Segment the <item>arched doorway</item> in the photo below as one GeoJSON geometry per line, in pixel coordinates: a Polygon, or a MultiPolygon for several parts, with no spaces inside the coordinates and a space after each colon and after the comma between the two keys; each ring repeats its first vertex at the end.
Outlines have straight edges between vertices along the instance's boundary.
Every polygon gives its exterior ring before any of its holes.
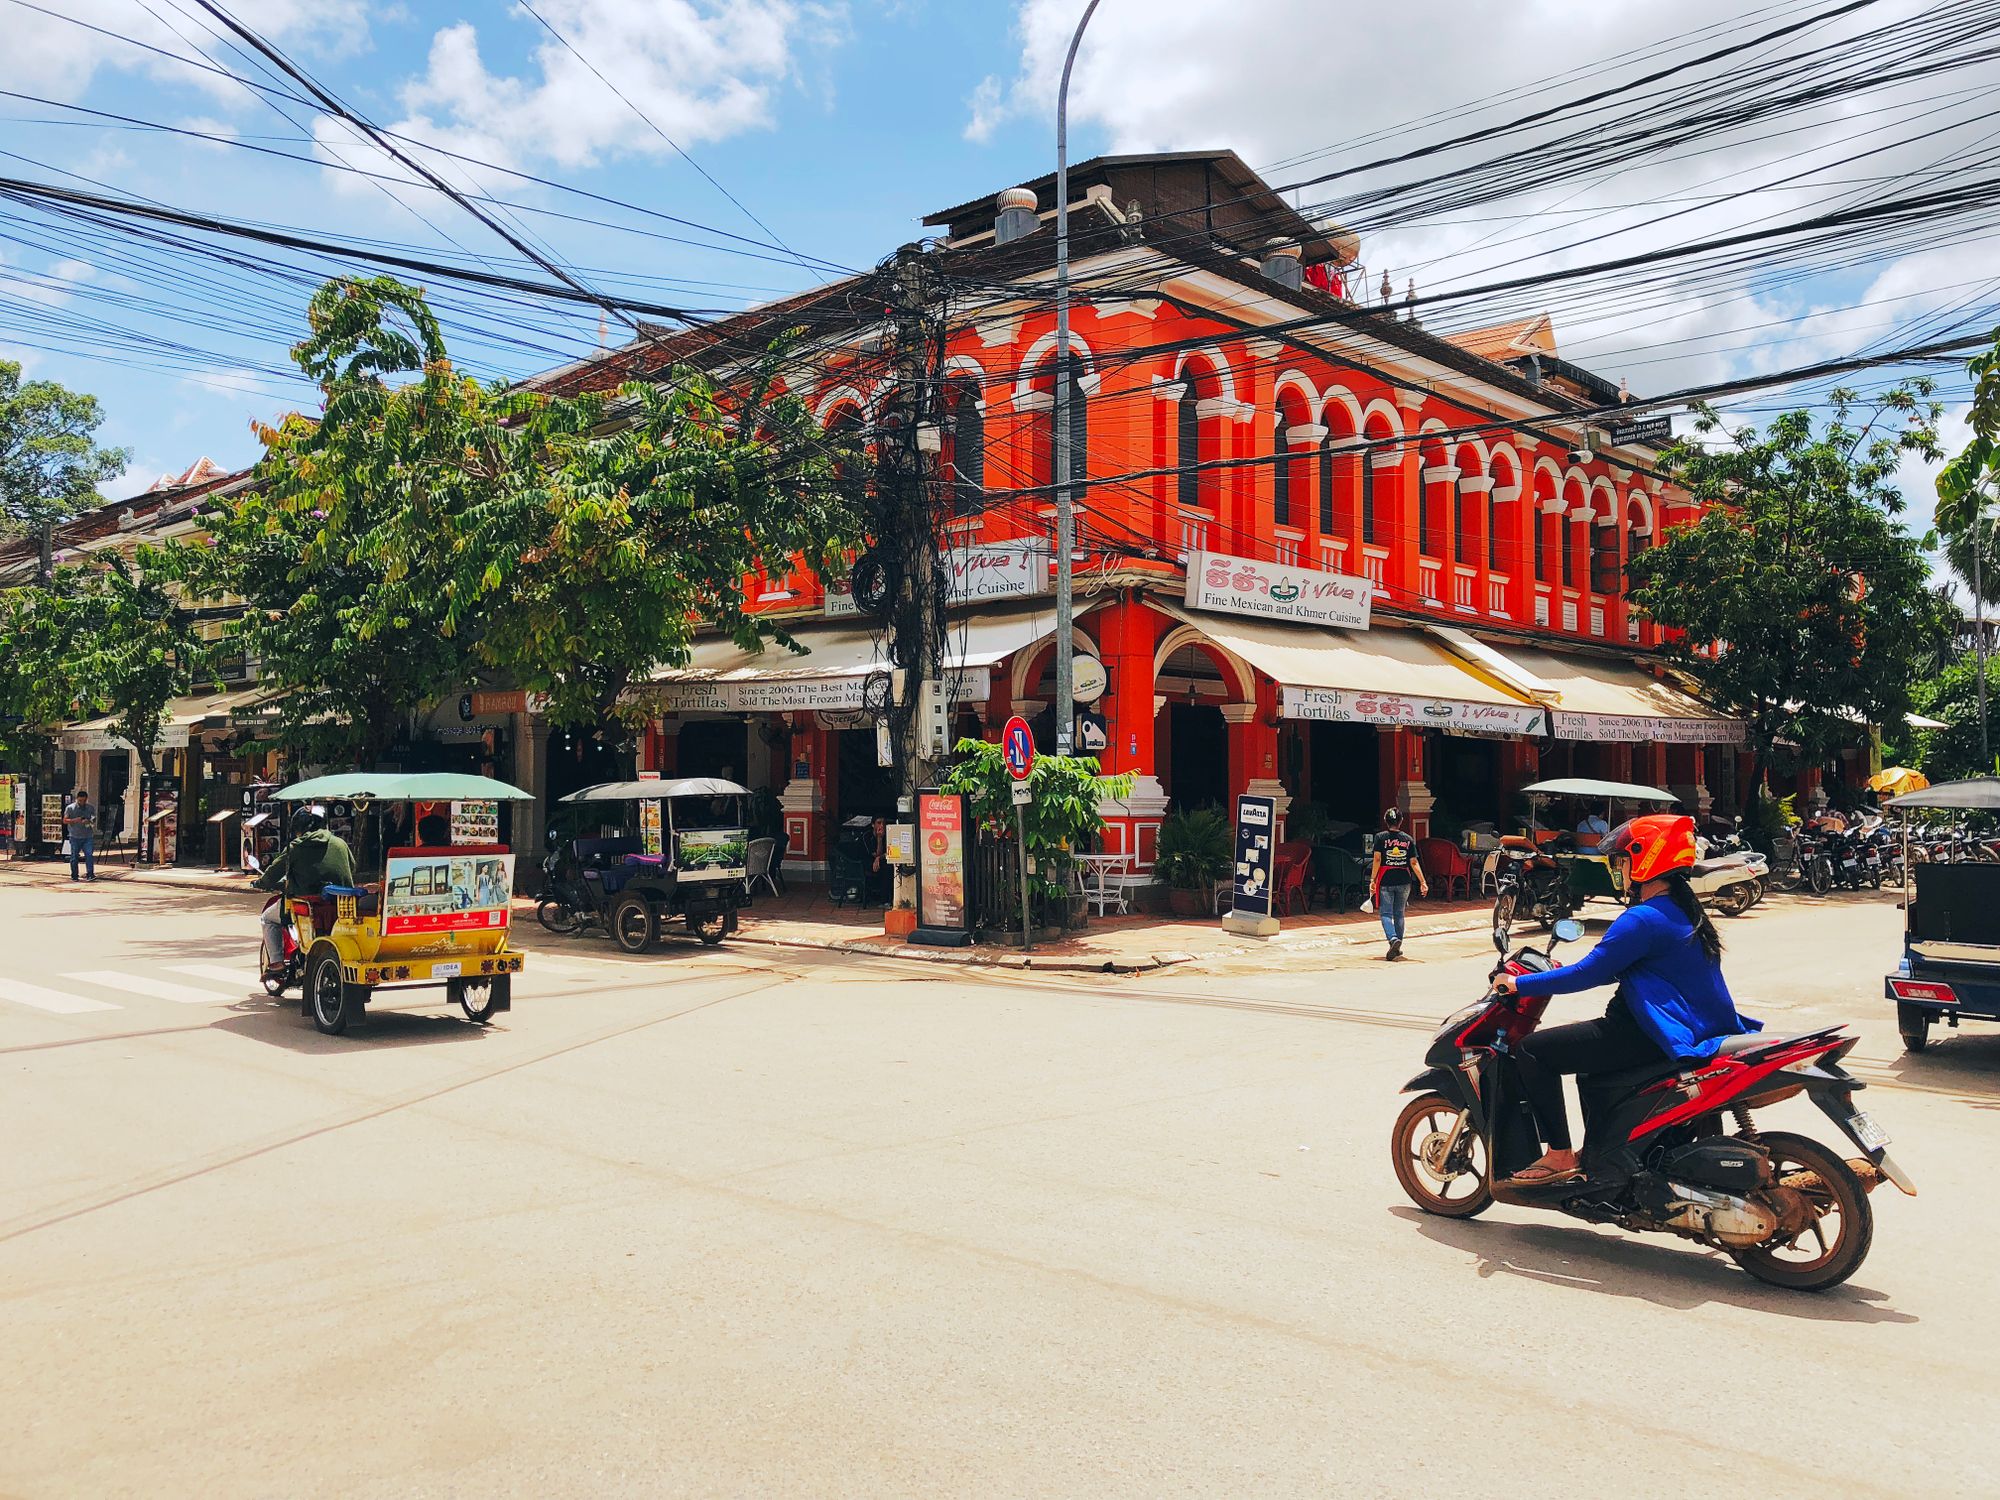
{"type": "Polygon", "coordinates": [[[1197,643],[1187,643],[1170,653],[1156,675],[1155,690],[1166,699],[1156,724],[1158,774],[1173,807],[1183,810],[1206,805],[1227,809],[1230,795],[1227,727],[1220,706],[1236,696],[1212,652],[1197,643]]]}

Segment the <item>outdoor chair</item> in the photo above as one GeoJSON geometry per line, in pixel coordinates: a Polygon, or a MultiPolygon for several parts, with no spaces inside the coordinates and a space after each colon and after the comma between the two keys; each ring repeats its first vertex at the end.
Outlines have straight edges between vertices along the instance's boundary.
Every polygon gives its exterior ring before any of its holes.
{"type": "Polygon", "coordinates": [[[746,869],[744,888],[746,896],[754,895],[756,885],[761,881],[775,897],[779,892],[772,870],[777,841],[771,836],[751,840],[747,846],[746,869]]]}
{"type": "Polygon", "coordinates": [[[1314,846],[1312,857],[1312,882],[1336,912],[1343,912],[1362,901],[1367,893],[1370,862],[1351,849],[1322,844],[1314,846]]]}
{"type": "Polygon", "coordinates": [[[1287,846],[1280,849],[1273,892],[1273,909],[1280,916],[1292,915],[1295,904],[1301,912],[1310,910],[1310,898],[1306,883],[1312,867],[1309,850],[1287,846]]]}
{"type": "Polygon", "coordinates": [[[1488,894],[1497,894],[1499,881],[1499,869],[1502,857],[1501,850],[1495,849],[1483,857],[1480,863],[1478,893],[1482,897],[1488,894]]]}
{"type": "Polygon", "coordinates": [[[1417,844],[1417,855],[1432,891],[1448,901],[1455,894],[1469,898],[1471,894],[1472,874],[1470,862],[1458,845],[1448,839],[1428,837],[1417,844]]]}

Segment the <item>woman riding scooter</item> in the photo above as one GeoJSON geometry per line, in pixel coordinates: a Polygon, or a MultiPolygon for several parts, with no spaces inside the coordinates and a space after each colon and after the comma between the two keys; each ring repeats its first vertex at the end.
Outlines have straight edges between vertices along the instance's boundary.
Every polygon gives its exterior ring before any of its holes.
{"type": "Polygon", "coordinates": [[[1495,989],[1536,999],[1616,983],[1618,988],[1601,1019],[1539,1029],[1521,1041],[1514,1055],[1547,1152],[1510,1180],[1535,1187],[1582,1176],[1570,1135],[1560,1075],[1616,1072],[1676,1059],[1713,1057],[1723,1038],[1760,1029],[1762,1024],[1739,1015],[1720,970],[1721,938],[1689,886],[1686,873],[1696,861],[1693,819],[1660,813],[1632,819],[1611,832],[1601,846],[1614,860],[1625,858],[1634,903],[1613,922],[1593,951],[1577,963],[1538,974],[1496,977],[1495,989]]]}

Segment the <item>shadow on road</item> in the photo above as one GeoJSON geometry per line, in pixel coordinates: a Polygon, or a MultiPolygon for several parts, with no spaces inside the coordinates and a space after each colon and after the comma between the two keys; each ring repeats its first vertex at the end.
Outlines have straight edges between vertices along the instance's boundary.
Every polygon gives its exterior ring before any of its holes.
{"type": "Polygon", "coordinates": [[[234,1004],[230,1015],[211,1024],[209,1028],[300,1053],[325,1053],[356,1049],[375,1049],[482,1040],[491,1028],[468,1020],[454,1008],[451,1012],[368,1008],[366,1020],[337,1037],[319,1033],[310,1019],[300,1014],[297,999],[272,1000],[261,996],[234,1004]]]}
{"type": "Polygon", "coordinates": [[[1920,1054],[1903,1053],[1872,1066],[1895,1084],[1955,1092],[1990,1102],[1979,1107],[2000,1106],[2000,1029],[1989,1023],[1972,1022],[1963,1030],[1934,1027],[1930,1046],[1920,1054]]]}
{"type": "Polygon", "coordinates": [[[1914,1324],[1920,1319],[1885,1305],[1887,1294],[1850,1283],[1824,1293],[1810,1294],[1765,1287],[1715,1254],[1610,1234],[1579,1225],[1450,1220],[1398,1204],[1389,1210],[1436,1243],[1477,1256],[1475,1274],[1482,1278],[1505,1274],[1558,1286],[1644,1301],[1683,1312],[1712,1302],[1815,1321],[1914,1324]]]}

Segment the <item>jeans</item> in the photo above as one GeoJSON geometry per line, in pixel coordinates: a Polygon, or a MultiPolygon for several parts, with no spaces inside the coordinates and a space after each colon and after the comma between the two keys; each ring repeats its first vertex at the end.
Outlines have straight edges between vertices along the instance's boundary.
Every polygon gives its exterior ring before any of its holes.
{"type": "Polygon", "coordinates": [[[79,857],[82,859],[89,878],[95,879],[94,858],[94,834],[86,833],[80,837],[74,834],[70,835],[70,873],[73,880],[78,878],[79,857]]]}
{"type": "Polygon", "coordinates": [[[1561,1075],[1617,1072],[1664,1062],[1665,1054],[1640,1027],[1620,997],[1615,997],[1602,1018],[1541,1029],[1524,1038],[1513,1051],[1519,1075],[1543,1138],[1550,1150],[1572,1150],[1572,1140],[1561,1087],[1561,1075]]]}
{"type": "Polygon", "coordinates": [[[1393,943],[1401,942],[1404,936],[1406,911],[1410,888],[1409,884],[1395,885],[1382,884],[1377,893],[1377,907],[1380,920],[1386,938],[1393,943]]]}
{"type": "Polygon", "coordinates": [[[260,917],[263,961],[266,969],[275,969],[281,966],[284,960],[283,927],[285,907],[281,901],[272,904],[260,917]]]}

